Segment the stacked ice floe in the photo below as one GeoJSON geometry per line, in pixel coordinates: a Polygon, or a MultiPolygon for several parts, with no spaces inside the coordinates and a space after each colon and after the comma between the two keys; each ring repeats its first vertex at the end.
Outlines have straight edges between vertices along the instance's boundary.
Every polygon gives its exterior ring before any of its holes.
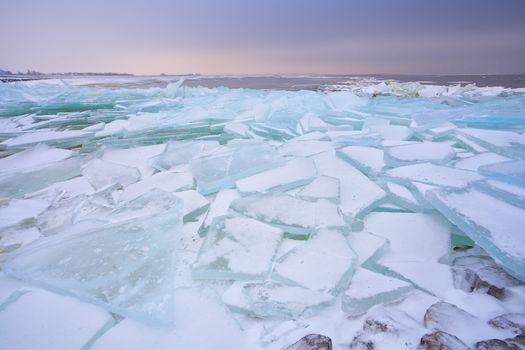
{"type": "Polygon", "coordinates": [[[178,83],[165,88],[111,90],[45,83],[0,84],[0,348],[161,348],[222,349],[303,347],[318,342],[339,348],[380,349],[489,348],[503,343],[523,348],[525,304],[525,95],[515,90],[433,87],[418,87],[419,97],[379,96],[366,84],[358,92],[277,91],[188,88],[178,83]]]}

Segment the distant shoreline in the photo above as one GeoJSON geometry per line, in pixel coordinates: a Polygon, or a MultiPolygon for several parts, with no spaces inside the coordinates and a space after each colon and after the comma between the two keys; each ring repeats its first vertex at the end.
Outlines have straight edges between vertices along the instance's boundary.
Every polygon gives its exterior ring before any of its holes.
{"type": "Polygon", "coordinates": [[[343,83],[354,80],[365,79],[372,79],[378,81],[418,82],[430,85],[460,85],[475,84],[479,87],[494,87],[499,86],[507,88],[525,88],[525,74],[475,75],[396,75],[392,74],[348,75],[243,75],[199,75],[195,74],[181,75],[140,75],[109,73],[91,74],[71,73],[73,74],[17,75],[0,75],[0,81],[5,83],[21,81],[52,79],[75,80],[86,80],[79,85],[86,86],[112,88],[128,87],[134,88],[163,87],[184,77],[184,85],[192,87],[201,86],[211,88],[223,87],[234,88],[268,89],[283,90],[318,90],[324,86],[343,83]]]}

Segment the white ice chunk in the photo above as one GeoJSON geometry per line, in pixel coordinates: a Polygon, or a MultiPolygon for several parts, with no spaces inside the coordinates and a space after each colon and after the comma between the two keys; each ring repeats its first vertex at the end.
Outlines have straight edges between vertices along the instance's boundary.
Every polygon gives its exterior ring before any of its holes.
{"type": "Polygon", "coordinates": [[[347,238],[348,243],[357,255],[358,259],[358,265],[367,265],[368,263],[377,261],[387,250],[389,246],[389,243],[387,239],[364,231],[350,233],[347,238]]]}
{"type": "Polygon", "coordinates": [[[187,191],[176,192],[175,195],[183,200],[184,204],[183,211],[183,221],[185,222],[194,220],[198,216],[206,212],[210,204],[208,200],[203,196],[194,190],[189,190],[187,191]]]}
{"type": "Polygon", "coordinates": [[[467,128],[457,129],[458,133],[467,137],[489,150],[499,154],[513,158],[514,157],[522,158],[525,150],[525,135],[515,132],[510,131],[494,130],[467,128]]]}
{"type": "Polygon", "coordinates": [[[335,203],[339,203],[339,187],[340,189],[339,179],[328,176],[323,175],[314,179],[311,183],[307,185],[297,193],[298,197],[308,200],[326,199],[335,203]]]}
{"type": "Polygon", "coordinates": [[[132,184],[126,187],[120,195],[119,200],[122,201],[129,201],[141,195],[154,188],[157,188],[167,192],[173,192],[177,191],[188,190],[192,188],[194,182],[191,173],[185,172],[181,173],[167,172],[160,172],[148,177],[141,181],[132,184]]]}
{"type": "Polygon", "coordinates": [[[3,267],[6,272],[18,278],[92,302],[118,314],[154,324],[173,324],[174,257],[176,233],[181,229],[182,204],[180,199],[168,193],[156,190],[116,210],[110,216],[113,224],[99,225],[74,234],[66,230],[61,234],[45,238],[19,249],[6,262],[3,267]]]}
{"type": "Polygon", "coordinates": [[[347,243],[344,236],[340,232],[329,230],[320,230],[316,235],[311,238],[302,245],[293,249],[277,261],[271,277],[284,283],[290,283],[316,291],[325,293],[336,294],[346,287],[357,264],[357,257],[347,243]]]}
{"type": "Polygon", "coordinates": [[[14,154],[5,158],[0,159],[0,177],[2,173],[20,171],[37,168],[50,163],[64,160],[74,155],[74,151],[52,148],[44,144],[39,144],[31,148],[14,154]]]}
{"type": "Polygon", "coordinates": [[[409,140],[413,133],[411,129],[405,126],[397,125],[371,125],[367,127],[371,132],[379,134],[383,139],[388,140],[409,140]]]}
{"type": "Polygon", "coordinates": [[[301,316],[310,316],[322,307],[327,305],[333,298],[331,294],[317,292],[304,288],[296,286],[289,286],[274,282],[234,282],[226,291],[223,295],[223,300],[228,307],[233,311],[243,313],[262,318],[274,318],[295,319],[301,316]]]}
{"type": "Polygon", "coordinates": [[[450,231],[450,227],[449,223],[438,215],[418,213],[389,213],[375,212],[370,214],[365,218],[364,223],[365,230],[389,240],[390,246],[388,250],[379,260],[380,263],[397,261],[436,261],[444,255],[448,253],[449,247],[450,231]]]}
{"type": "Polygon", "coordinates": [[[247,141],[241,142],[237,142],[230,146],[230,151],[198,158],[190,160],[191,170],[197,183],[197,188],[200,193],[205,195],[217,192],[222,189],[234,187],[236,181],[253,175],[282,165],[283,160],[268,143],[251,141],[247,141]]]}
{"type": "Polygon", "coordinates": [[[103,188],[119,182],[123,187],[139,181],[141,176],[139,170],[135,168],[109,162],[98,159],[94,159],[84,166],[81,173],[85,176],[95,189],[99,190],[103,188]]]}
{"type": "Polygon", "coordinates": [[[453,277],[450,266],[431,261],[386,261],[380,263],[384,266],[391,272],[409,281],[419,288],[436,296],[443,298],[454,289],[453,277]]]}
{"type": "Polygon", "coordinates": [[[418,164],[408,165],[392,169],[387,172],[387,175],[397,179],[402,182],[415,181],[433,185],[457,188],[462,188],[467,186],[471,183],[483,179],[480,175],[472,171],[459,169],[427,163],[422,163],[418,164]]]}
{"type": "Polygon", "coordinates": [[[455,152],[448,142],[423,142],[414,144],[392,147],[385,152],[385,160],[389,165],[394,166],[404,165],[406,164],[424,162],[429,162],[437,164],[445,164],[454,158],[455,152]]]}
{"type": "Polygon", "coordinates": [[[457,226],[489,254],[503,265],[506,271],[520,280],[525,281],[525,237],[522,233],[525,226],[525,210],[500,200],[472,188],[463,191],[437,190],[427,192],[427,196],[436,209],[457,226]]]}
{"type": "Polygon", "coordinates": [[[5,147],[9,149],[22,149],[30,147],[40,143],[44,143],[52,145],[67,146],[74,146],[81,145],[83,141],[84,141],[91,137],[93,134],[89,132],[73,130],[67,130],[63,131],[44,131],[28,132],[16,137],[0,143],[0,147],[5,147]]]}
{"type": "Polygon", "coordinates": [[[511,160],[509,158],[493,153],[488,152],[486,153],[481,153],[472,157],[466,158],[458,161],[454,163],[454,167],[467,170],[476,171],[482,166],[490,164],[498,163],[507,161],[511,160]]]}
{"type": "Polygon", "coordinates": [[[212,223],[209,231],[199,253],[197,260],[193,266],[193,278],[203,279],[244,280],[265,278],[271,268],[271,263],[283,234],[282,230],[250,218],[230,216],[223,216],[215,219],[212,223]]]}
{"type": "Polygon", "coordinates": [[[296,158],[286,163],[284,166],[265,171],[237,181],[236,186],[241,193],[249,193],[273,191],[278,190],[285,191],[309,183],[317,174],[316,168],[314,162],[309,158],[296,158]]]}
{"type": "Polygon", "coordinates": [[[392,202],[410,210],[415,211],[421,211],[425,208],[418,201],[411,191],[406,187],[393,182],[387,182],[386,185],[389,192],[389,197],[392,202]]]}
{"type": "Polygon", "coordinates": [[[255,218],[281,228],[287,233],[292,236],[306,237],[320,227],[325,227],[343,230],[347,227],[345,222],[339,213],[337,206],[333,203],[326,200],[320,200],[316,202],[311,202],[299,199],[286,194],[276,193],[277,194],[256,195],[237,199],[231,203],[231,208],[236,211],[244,215],[255,218]]]}
{"type": "Polygon", "coordinates": [[[29,220],[34,219],[50,205],[47,201],[36,199],[27,199],[23,200],[17,199],[12,199],[4,203],[0,203],[0,229],[4,229],[8,227],[23,223],[29,220]]]}
{"type": "Polygon", "coordinates": [[[285,143],[280,149],[280,151],[283,155],[288,156],[302,157],[309,156],[323,152],[327,151],[333,148],[333,144],[331,142],[327,141],[310,140],[300,141],[294,139],[285,143]]]}
{"type": "Polygon", "coordinates": [[[333,177],[339,179],[340,183],[340,208],[343,214],[352,218],[361,217],[371,210],[385,199],[386,193],[376,184],[355,168],[335,155],[334,152],[326,152],[313,157],[319,174],[333,177]]]}
{"type": "Polygon", "coordinates": [[[93,186],[89,183],[85,177],[81,176],[68,180],[54,183],[43,189],[35,192],[26,194],[24,198],[40,199],[45,200],[51,203],[59,197],[60,199],[65,198],[71,198],[82,194],[89,195],[93,194],[94,190],[93,186]]]}
{"type": "Polygon", "coordinates": [[[411,284],[401,280],[390,277],[362,268],[357,268],[350,285],[348,289],[344,291],[342,298],[342,309],[351,316],[357,316],[363,314],[375,305],[379,304],[384,305],[399,301],[405,298],[406,294],[413,289],[411,284]]]}
{"type": "Polygon", "coordinates": [[[343,159],[349,162],[360,170],[366,174],[372,174],[381,172],[385,166],[384,158],[384,154],[383,150],[371,147],[357,146],[348,146],[337,151],[337,155],[343,159]]]}
{"type": "Polygon", "coordinates": [[[130,167],[137,168],[140,172],[143,178],[147,177],[153,174],[154,170],[150,163],[150,159],[160,154],[166,147],[163,143],[158,145],[152,145],[118,149],[108,149],[103,152],[102,160],[130,167]]]}
{"type": "Polygon", "coordinates": [[[217,217],[222,216],[227,214],[230,204],[236,199],[241,197],[238,191],[234,189],[225,189],[218,192],[215,198],[211,204],[205,219],[202,225],[199,230],[199,232],[202,236],[207,231],[213,220],[217,217]]]}

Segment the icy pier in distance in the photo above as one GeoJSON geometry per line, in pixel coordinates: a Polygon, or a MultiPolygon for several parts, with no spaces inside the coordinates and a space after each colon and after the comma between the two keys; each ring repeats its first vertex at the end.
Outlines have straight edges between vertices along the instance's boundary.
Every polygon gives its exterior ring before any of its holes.
{"type": "Polygon", "coordinates": [[[465,349],[524,348],[525,325],[525,89],[483,88],[473,86],[438,86],[367,80],[329,86],[317,91],[290,91],[189,87],[177,81],[164,88],[146,89],[87,87],[82,80],[22,82],[0,85],[0,349],[315,349],[307,344],[328,344],[335,349],[465,349]]]}

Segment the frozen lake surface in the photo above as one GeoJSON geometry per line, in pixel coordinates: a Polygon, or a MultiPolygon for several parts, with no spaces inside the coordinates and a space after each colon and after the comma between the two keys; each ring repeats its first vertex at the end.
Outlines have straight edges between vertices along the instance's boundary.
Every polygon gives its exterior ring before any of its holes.
{"type": "Polygon", "coordinates": [[[112,76],[38,80],[0,84],[0,349],[417,349],[476,349],[523,348],[525,326],[525,77],[519,76],[286,76],[231,77],[189,76],[112,76]]]}

